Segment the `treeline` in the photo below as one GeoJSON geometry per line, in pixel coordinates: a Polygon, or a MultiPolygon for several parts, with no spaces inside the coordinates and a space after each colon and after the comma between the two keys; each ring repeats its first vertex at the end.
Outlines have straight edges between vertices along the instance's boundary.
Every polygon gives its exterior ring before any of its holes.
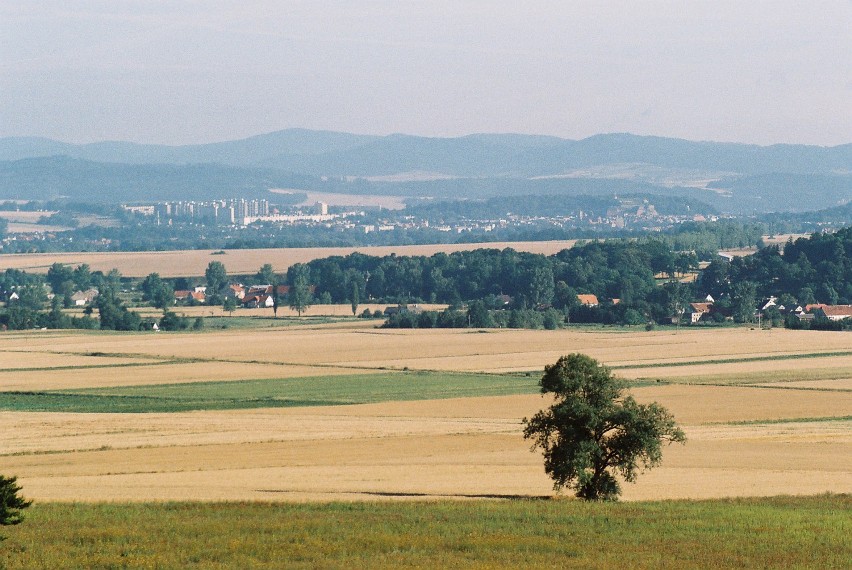
{"type": "MultiPolygon", "coordinates": [[[[635,324],[671,318],[676,295],[684,296],[686,287],[673,279],[676,275],[696,270],[698,261],[694,254],[676,252],[661,241],[610,241],[589,243],[549,256],[509,250],[484,249],[425,257],[421,256],[403,257],[396,256],[374,257],[359,254],[315,260],[306,264],[310,282],[316,286],[316,295],[324,295],[333,303],[351,302],[351,292],[357,291],[359,298],[389,303],[447,303],[455,308],[475,300],[490,312],[508,308],[508,313],[491,314],[493,319],[506,319],[496,324],[510,326],[509,320],[530,319],[529,311],[545,312],[552,309],[560,314],[558,321],[621,323],[635,324]],[[600,300],[596,307],[580,304],[578,294],[593,294],[600,300]],[[672,283],[661,288],[655,275],[662,275],[672,283]]],[[[417,326],[451,326],[457,316],[449,313],[431,323],[432,315],[413,317],[405,314],[390,322],[390,326],[413,326],[410,319],[417,318],[417,326]]],[[[535,319],[547,319],[546,314],[535,319]]]]}
{"type": "MultiPolygon", "coordinates": [[[[210,262],[206,276],[208,302],[234,302],[225,295],[228,284],[238,279],[268,285],[287,283],[291,289],[283,301],[300,311],[313,302],[351,304],[354,315],[360,302],[373,302],[393,304],[446,303],[452,308],[442,313],[401,311],[389,319],[388,326],[413,327],[501,326],[550,329],[568,323],[635,324],[677,322],[689,313],[689,303],[713,295],[716,319],[751,322],[761,299],[774,295],[787,308],[810,303],[852,304],[852,227],[834,233],[817,234],[786,243],[785,247],[769,246],[750,256],[712,260],[693,284],[682,277],[698,271],[699,257],[692,251],[677,251],[667,239],[588,242],[549,256],[506,249],[483,249],[428,256],[370,256],[358,253],[315,260],[290,267],[286,276],[276,275],[268,263],[252,276],[228,276],[222,262],[210,262]]],[[[56,325],[91,327],[90,321],[62,321],[61,307],[70,305],[70,293],[95,286],[100,292],[93,306],[99,311],[99,328],[134,331],[146,324],[121,301],[122,286],[140,293],[140,300],[165,309],[174,304],[174,289],[191,288],[189,279],[165,280],[154,274],[132,285],[114,270],[108,273],[92,272],[85,265],[73,269],[55,263],[44,277],[9,269],[0,278],[0,285],[7,299],[13,291],[16,299],[10,300],[0,322],[12,328],[56,325]],[[43,309],[47,303],[45,283],[54,295],[47,313],[43,309]]],[[[699,225],[679,236],[701,236],[705,229],[725,227],[699,225]]],[[[770,308],[765,317],[780,323],[781,314],[770,308]]],[[[729,239],[751,239],[745,232],[732,234],[729,239]]],[[[191,326],[182,321],[177,328],[191,326]]]]}
{"type": "Polygon", "coordinates": [[[778,234],[789,233],[807,233],[820,232],[827,228],[841,228],[847,226],[852,218],[852,201],[845,204],[815,211],[799,212],[786,212],[767,214],[760,217],[761,222],[767,227],[768,233],[778,234]]]}
{"type": "Polygon", "coordinates": [[[670,231],[662,233],[657,239],[663,241],[676,251],[693,251],[701,260],[709,260],[714,258],[719,250],[747,248],[762,245],[762,238],[766,232],[766,228],[763,224],[751,222],[741,222],[733,220],[721,220],[717,222],[686,222],[677,226],[670,231]]]}
{"type": "Polygon", "coordinates": [[[729,295],[736,289],[746,287],[753,288],[756,296],[783,296],[787,299],[802,304],[816,303],[837,304],[852,304],[852,226],[833,233],[816,233],[808,237],[790,241],[782,248],[775,246],[765,247],[752,256],[734,258],[730,261],[716,260],[702,272],[699,287],[701,291],[722,297],[729,295]]]}
{"type": "Polygon", "coordinates": [[[383,328],[516,328],[555,330],[562,327],[566,321],[564,312],[551,308],[540,310],[522,309],[500,310],[489,309],[483,301],[473,301],[466,310],[449,308],[443,311],[426,311],[420,312],[408,310],[391,314],[383,325],[383,328]]]}

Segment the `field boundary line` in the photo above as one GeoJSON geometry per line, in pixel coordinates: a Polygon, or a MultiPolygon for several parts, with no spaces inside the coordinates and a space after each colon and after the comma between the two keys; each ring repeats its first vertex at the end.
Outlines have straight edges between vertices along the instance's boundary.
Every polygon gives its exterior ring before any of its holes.
{"type": "Polygon", "coordinates": [[[784,360],[806,359],[845,356],[852,356],[852,351],[836,351],[832,352],[809,353],[793,354],[786,354],[767,356],[761,356],[733,358],[698,360],[662,363],[645,363],[632,365],[626,364],[608,366],[611,369],[616,370],[689,366],[713,364],[724,364],[784,360]]]}
{"type": "Polygon", "coordinates": [[[845,416],[823,416],[811,417],[789,418],[763,419],[755,420],[741,420],[717,422],[711,422],[702,425],[729,425],[734,426],[782,424],[795,423],[819,423],[842,422],[848,422],[852,421],[852,414],[845,416]]]}

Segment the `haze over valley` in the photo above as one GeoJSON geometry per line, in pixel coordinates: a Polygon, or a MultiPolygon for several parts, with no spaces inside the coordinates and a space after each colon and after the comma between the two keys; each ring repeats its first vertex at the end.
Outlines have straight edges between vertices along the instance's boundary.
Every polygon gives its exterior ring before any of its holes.
{"type": "Polygon", "coordinates": [[[58,199],[115,203],[172,200],[207,200],[231,197],[270,198],[269,190],[275,188],[353,194],[374,194],[437,199],[476,199],[516,195],[610,195],[641,193],[695,199],[724,213],[737,214],[816,210],[846,204],[852,197],[852,144],[830,147],[798,145],[761,146],[611,134],[576,140],[527,135],[472,135],[456,138],[432,138],[403,135],[376,136],[292,129],[234,141],[200,145],[174,146],[108,142],[79,145],[44,139],[15,137],[0,139],[0,198],[58,199]]]}

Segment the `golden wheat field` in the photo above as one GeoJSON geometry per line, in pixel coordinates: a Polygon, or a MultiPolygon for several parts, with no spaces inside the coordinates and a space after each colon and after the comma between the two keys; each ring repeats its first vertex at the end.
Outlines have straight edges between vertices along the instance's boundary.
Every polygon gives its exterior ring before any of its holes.
{"type": "MultiPolygon", "coordinates": [[[[229,274],[254,274],[263,264],[270,263],[276,272],[284,272],[290,265],[333,256],[344,256],[357,252],[375,256],[398,255],[431,255],[441,252],[448,253],[481,249],[484,244],[444,244],[438,245],[386,246],[311,248],[282,248],[223,250],[195,250],[148,252],[114,252],[27,254],[0,254],[0,269],[14,268],[34,273],[45,273],[54,262],[74,266],[87,263],[92,269],[107,272],[115,268],[123,275],[129,277],[144,277],[156,271],[162,277],[182,277],[203,276],[206,268],[211,261],[218,261],[224,264],[229,274]]],[[[498,249],[511,248],[520,251],[550,255],[573,246],[576,240],[529,242],[498,242],[486,244],[486,247],[498,249]]]]}
{"type": "MultiPolygon", "coordinates": [[[[629,378],[644,378],[631,391],[640,402],[658,401],[672,411],[688,435],[687,444],[666,448],[663,465],[624,487],[626,500],[852,492],[852,406],[850,336],[845,333],[737,328],[652,331],[615,328],[568,329],[559,331],[381,330],[358,318],[345,325],[275,326],[265,329],[133,334],[56,331],[6,332],[0,338],[0,390],[34,391],[219,382],[238,387],[240,381],[304,379],[308,382],[349,382],[368,374],[387,374],[397,370],[493,372],[529,371],[532,383],[546,364],[571,351],[590,354],[629,378]]],[[[521,421],[549,403],[531,390],[527,393],[342,405],[136,413],[0,411],[0,464],[4,473],[17,474],[28,495],[38,500],[358,500],[551,494],[540,458],[521,437],[521,421]]]]}

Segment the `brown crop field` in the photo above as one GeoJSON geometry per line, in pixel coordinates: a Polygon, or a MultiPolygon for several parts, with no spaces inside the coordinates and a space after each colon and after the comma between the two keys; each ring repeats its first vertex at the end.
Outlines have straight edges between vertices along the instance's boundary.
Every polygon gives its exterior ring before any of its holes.
{"type": "Polygon", "coordinates": [[[59,394],[72,407],[77,397],[129,398],[131,404],[153,398],[181,398],[210,384],[195,411],[124,413],[31,410],[7,407],[0,411],[0,460],[4,472],[18,475],[28,495],[38,500],[359,500],[551,494],[540,458],[520,436],[521,420],[548,404],[532,387],[543,366],[568,352],[588,352],[628,378],[647,378],[631,390],[639,402],[657,401],[671,409],[689,437],[686,445],[666,448],[663,466],[640,477],[636,485],[625,485],[625,500],[852,492],[852,358],[848,333],[737,328],[646,331],[617,328],[568,329],[559,331],[381,330],[358,318],[343,325],[275,326],[259,329],[133,334],[58,331],[4,332],[0,346],[0,390],[40,391],[91,388],[100,391],[59,394]],[[390,394],[370,404],[205,408],[208,399],[245,389],[246,398],[296,379],[308,400],[327,388],[353,398],[365,393],[346,386],[359,378],[390,394]],[[456,376],[468,383],[477,377],[453,374],[498,372],[520,369],[517,392],[507,395],[392,399],[433,378],[451,387],[456,376]]]}
{"type": "Polygon", "coordinates": [[[575,240],[528,242],[499,242],[484,244],[452,244],[397,246],[311,248],[248,249],[230,250],[198,250],[147,252],[52,253],[48,254],[0,254],[0,270],[11,268],[36,273],[45,273],[54,262],[74,266],[87,263],[93,270],[108,271],[115,268],[123,275],[129,277],[144,277],[153,272],[159,273],[161,277],[203,276],[207,265],[212,261],[218,261],[224,264],[229,274],[254,274],[263,264],[270,263],[276,272],[285,272],[290,265],[333,256],[344,256],[357,252],[375,256],[398,255],[431,255],[441,252],[448,253],[486,248],[504,249],[511,248],[522,251],[549,255],[574,246],[575,240]]]}

